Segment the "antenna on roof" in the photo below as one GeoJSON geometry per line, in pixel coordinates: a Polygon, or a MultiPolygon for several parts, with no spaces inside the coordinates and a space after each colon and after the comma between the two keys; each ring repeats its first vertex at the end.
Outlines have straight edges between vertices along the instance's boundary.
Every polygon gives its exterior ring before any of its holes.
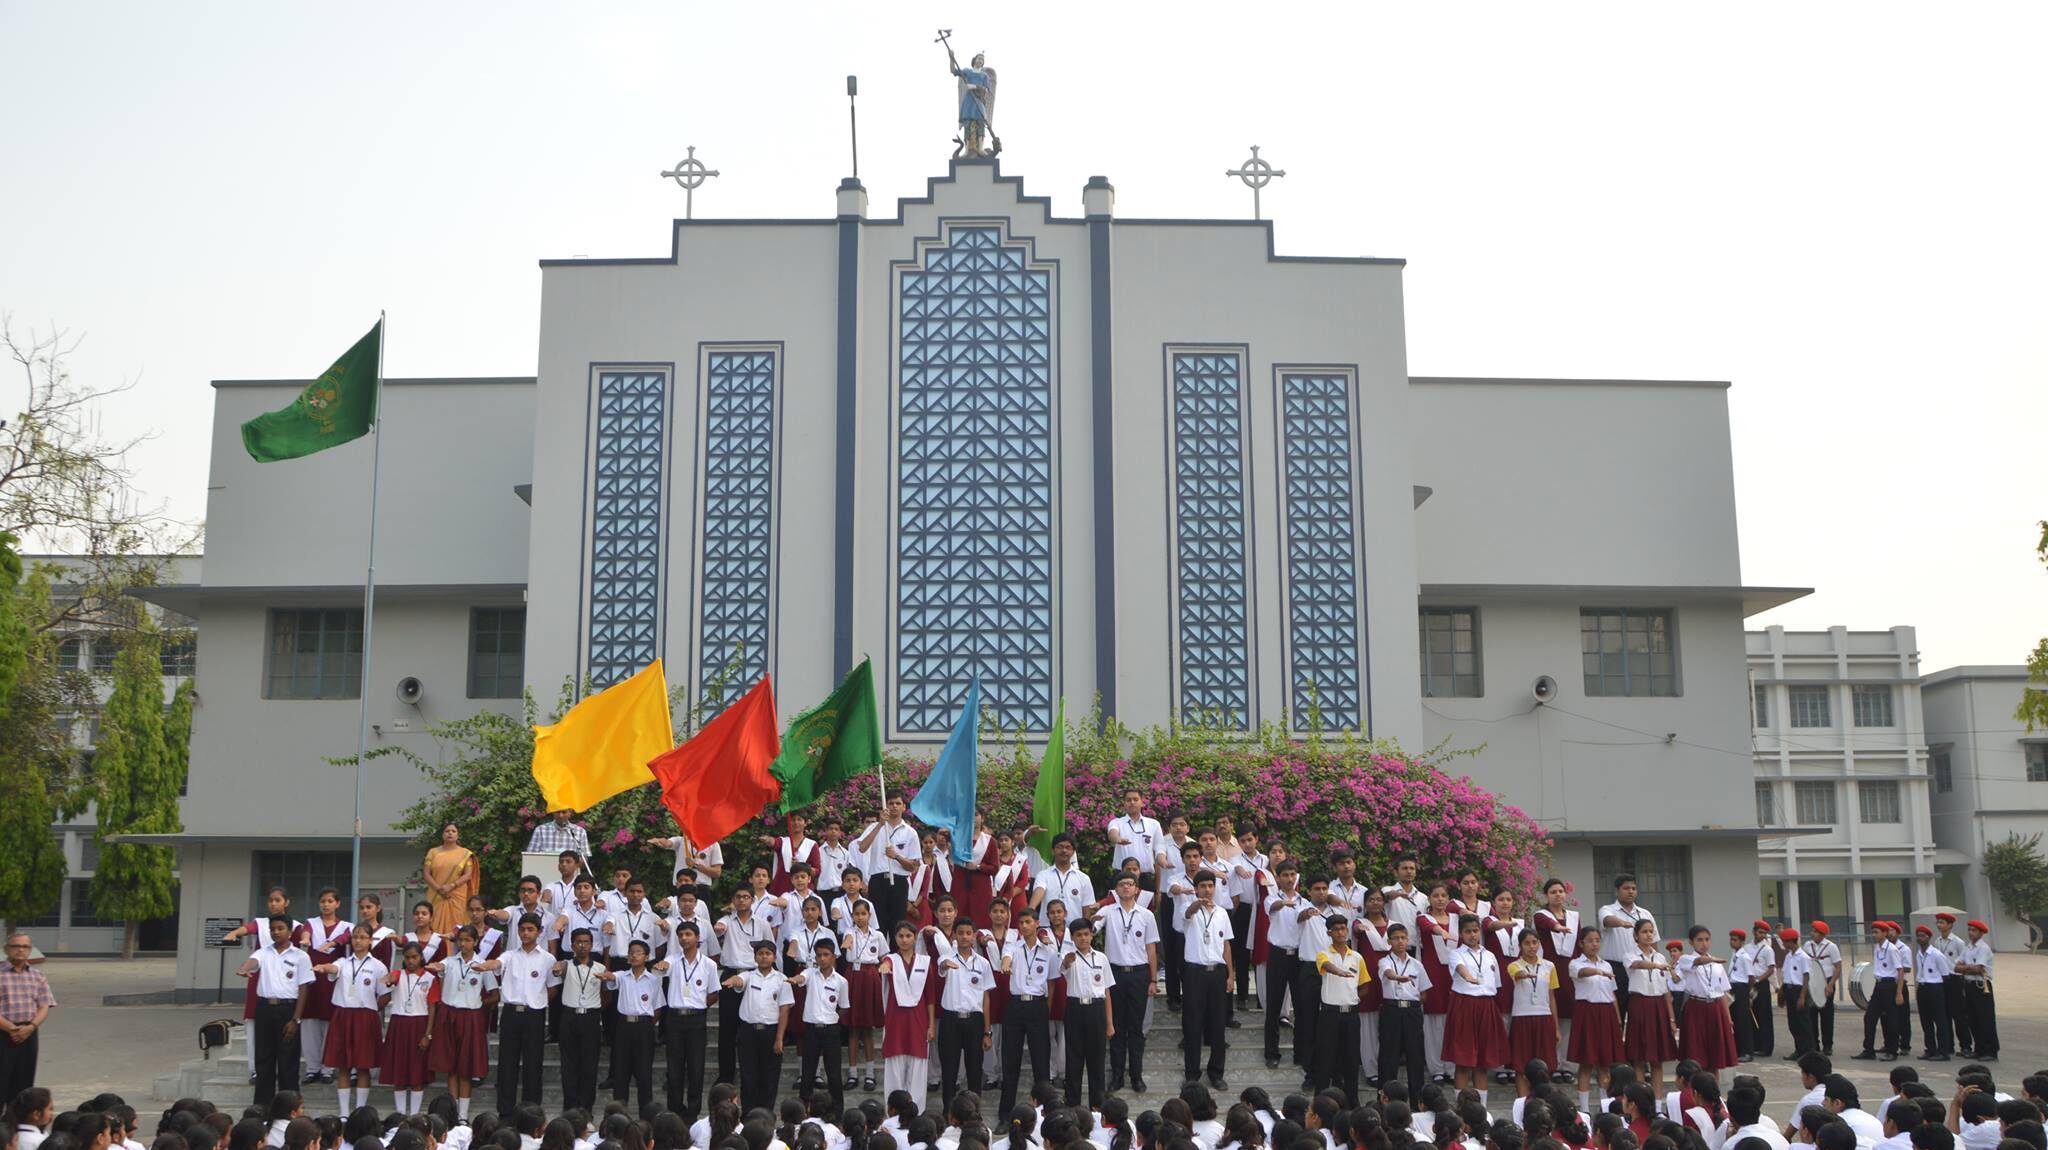
{"type": "Polygon", "coordinates": [[[852,177],[858,181],[858,153],[857,114],[854,101],[858,91],[857,75],[847,75],[846,80],[846,93],[849,99],[849,116],[851,143],[852,177]]]}

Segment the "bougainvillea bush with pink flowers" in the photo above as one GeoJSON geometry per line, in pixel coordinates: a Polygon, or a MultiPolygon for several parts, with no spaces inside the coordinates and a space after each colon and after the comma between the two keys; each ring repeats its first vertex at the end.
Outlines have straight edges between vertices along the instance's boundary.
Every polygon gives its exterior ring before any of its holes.
{"type": "MultiPolygon", "coordinates": [[[[1109,851],[1103,828],[1121,812],[1122,793],[1135,786],[1160,821],[1181,813],[1198,829],[1224,817],[1286,842],[1295,857],[1321,861],[1339,844],[1357,851],[1361,877],[1390,879],[1394,856],[1410,851],[1419,857],[1425,878],[1475,868],[1487,882],[1531,896],[1544,877],[1552,845],[1545,831],[1527,815],[1454,771],[1456,755],[1409,755],[1390,743],[1340,735],[1294,737],[1274,726],[1248,733],[1189,723],[1134,732],[1093,715],[1072,724],[1067,737],[1067,815],[1084,867],[1100,878],[1107,871],[1109,851]]],[[[507,900],[518,876],[520,853],[545,807],[531,775],[531,704],[524,716],[479,715],[437,727],[444,753],[435,759],[413,758],[436,792],[410,809],[398,826],[417,835],[423,851],[452,820],[483,861],[485,892],[507,900]]],[[[666,870],[671,854],[644,841],[676,832],[651,783],[581,812],[602,872],[620,865],[654,877],[666,870]]],[[[989,729],[983,732],[979,803],[997,828],[1021,828],[1028,823],[1041,750],[989,729]]],[[[883,783],[870,773],[831,792],[810,810],[814,835],[827,815],[842,820],[849,838],[877,816],[883,783]]],[[[781,831],[781,819],[766,811],[763,817],[726,839],[724,892],[739,884],[748,864],[768,857],[759,836],[781,831]]],[[[892,755],[883,770],[889,790],[911,797],[934,765],[930,754],[892,755]]]]}

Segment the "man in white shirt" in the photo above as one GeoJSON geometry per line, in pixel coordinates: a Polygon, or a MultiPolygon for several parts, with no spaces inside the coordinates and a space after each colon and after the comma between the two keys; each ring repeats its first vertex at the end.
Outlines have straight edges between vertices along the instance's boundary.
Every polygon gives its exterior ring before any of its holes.
{"type": "Polygon", "coordinates": [[[1105,1053],[1115,1033],[1110,996],[1113,978],[1107,957],[1095,949],[1093,925],[1085,919],[1073,923],[1069,929],[1072,947],[1062,959],[1067,1000],[1064,1019],[1066,1056],[1064,1083],[1066,1106],[1077,1109],[1081,1101],[1081,1078],[1087,1078],[1089,1110],[1099,1110],[1104,1097],[1105,1053]]]}
{"type": "Polygon", "coordinates": [[[1617,900],[1600,908],[1599,917],[1602,930],[1602,953],[1615,973],[1617,1008],[1625,1020],[1629,995],[1629,964],[1637,958],[1635,935],[1637,923],[1647,920],[1655,925],[1655,915],[1636,903],[1638,885],[1634,875],[1625,873],[1616,876],[1612,885],[1617,900]]]}
{"type": "Polygon", "coordinates": [[[1199,1080],[1202,1067],[1202,1048],[1206,1042],[1210,1050],[1206,1071],[1211,1090],[1226,1089],[1223,1073],[1229,997],[1235,989],[1230,942],[1233,932],[1228,912],[1215,900],[1217,875],[1205,869],[1194,874],[1194,892],[1181,922],[1185,945],[1183,1021],[1185,1084],[1199,1080]]]}
{"type": "MultiPolygon", "coordinates": [[[[1775,1032],[1772,975],[1778,964],[1778,949],[1774,943],[1771,923],[1759,918],[1753,924],[1754,938],[1749,947],[1747,964],[1750,976],[1750,1004],[1753,1026],[1752,1054],[1761,1057],[1771,1057],[1775,1052],[1775,1032]]],[[[1734,1005],[1742,1005],[1739,998],[1734,1005]]]]}
{"type": "Polygon", "coordinates": [[[1390,923],[1399,923],[1406,928],[1411,938],[1415,938],[1415,916],[1428,910],[1428,894],[1415,886],[1419,867],[1415,855],[1404,854],[1397,857],[1394,864],[1395,884],[1384,888],[1385,910],[1390,923]]]}
{"type": "Polygon", "coordinates": [[[1326,917],[1330,914],[1327,879],[1317,876],[1309,880],[1301,906],[1295,913],[1298,929],[1296,942],[1297,970],[1294,989],[1294,1061],[1304,1072],[1303,1092],[1313,1094],[1312,1075],[1316,1046],[1316,1030],[1320,1015],[1320,974],[1314,968],[1314,955],[1326,950],[1330,943],[1326,917]]]}
{"type": "Polygon", "coordinates": [[[1811,938],[1800,948],[1807,956],[1810,964],[1806,993],[1809,1015],[1809,1037],[1814,1041],[1814,1048],[1832,1057],[1836,998],[1840,989],[1842,958],[1839,945],[1832,941],[1830,928],[1824,920],[1816,919],[1810,923],[1811,938]]]}
{"type": "Polygon", "coordinates": [[[279,1089],[289,1089],[297,1084],[301,1057],[299,1029],[308,987],[313,980],[311,957],[292,943],[293,922],[285,915],[272,915],[267,924],[271,946],[256,951],[241,964],[238,973],[256,982],[256,1012],[252,1022],[252,1056],[256,1066],[255,1099],[264,1106],[279,1089]]]}
{"type": "Polygon", "coordinates": [[[1381,982],[1380,1045],[1377,1074],[1382,1083],[1393,1082],[1395,1073],[1405,1067],[1410,1097],[1420,1097],[1426,1066],[1422,1019],[1422,999],[1433,983],[1421,960],[1408,951],[1412,933],[1399,923],[1389,922],[1386,936],[1392,951],[1379,961],[1377,975],[1381,982]]]}
{"type": "Polygon", "coordinates": [[[719,993],[719,973],[716,963],[701,950],[701,939],[707,932],[695,917],[681,918],[675,929],[675,947],[660,968],[665,968],[668,994],[664,1013],[665,1043],[667,1052],[666,1101],[670,1110],[692,1121],[699,1112],[703,1089],[709,1010],[719,993]]]}
{"type": "Polygon", "coordinates": [[[1085,919],[1087,910],[1095,904],[1095,894],[1091,878],[1074,863],[1075,843],[1072,835],[1062,832],[1052,838],[1053,866],[1040,871],[1034,878],[1030,905],[1044,917],[1049,900],[1066,904],[1066,921],[1071,925],[1085,919]]]}
{"type": "Polygon", "coordinates": [[[560,984],[554,972],[556,957],[540,947],[541,915],[529,913],[521,915],[516,924],[519,943],[494,960],[476,964],[476,969],[498,973],[500,1000],[498,1097],[500,1107],[509,1110],[524,1101],[541,1102],[542,1059],[547,1013],[552,988],[560,984]]]}
{"type": "Polygon", "coordinates": [[[1115,1031],[1109,1046],[1109,1089],[1112,1093],[1124,1090],[1127,1068],[1133,1088],[1143,1094],[1145,1041],[1143,1025],[1149,998],[1156,993],[1159,936],[1153,912],[1138,905],[1139,878],[1128,871],[1117,878],[1114,903],[1097,915],[1104,949],[1114,977],[1112,996],[1115,1031]]]}
{"type": "Polygon", "coordinates": [[[1855,1132],[1858,1150],[1872,1150],[1884,1138],[1883,1123],[1874,1115],[1862,1109],[1858,1090],[1850,1080],[1840,1074],[1830,1074],[1825,1081],[1822,1105],[1837,1116],[1855,1132]]]}
{"type": "Polygon", "coordinates": [[[1167,832],[1155,855],[1156,871],[1157,915],[1160,927],[1163,979],[1168,1009],[1179,1010],[1182,1004],[1181,969],[1183,954],[1179,928],[1179,907],[1172,895],[1175,885],[1185,873],[1186,864],[1185,845],[1190,841],[1187,836],[1189,825],[1185,817],[1176,815],[1167,821],[1167,832]]]}
{"type": "Polygon", "coordinates": [[[757,945],[765,941],[773,954],[777,932],[773,924],[754,913],[752,892],[744,888],[735,892],[732,913],[723,917],[714,925],[723,990],[719,1002],[719,1082],[735,1082],[739,1064],[739,1016],[743,996],[733,980],[754,967],[752,956],[757,945]]]}
{"type": "Polygon", "coordinates": [[[905,918],[908,904],[908,879],[919,863],[920,848],[917,831],[904,821],[905,801],[900,795],[890,795],[880,818],[869,826],[855,845],[857,850],[865,854],[867,863],[865,870],[869,895],[881,917],[876,922],[876,928],[892,935],[895,923],[905,918]]]}
{"type": "Polygon", "coordinates": [[[1808,995],[1818,987],[1818,976],[1814,971],[1813,962],[1805,950],[1798,946],[1799,935],[1795,928],[1788,927],[1781,929],[1780,936],[1789,946],[1782,963],[1780,998],[1784,1008],[1794,1048],[1784,1059],[1794,1062],[1806,1054],[1820,1051],[1814,1027],[1819,1015],[1808,995]],[[1816,985],[1808,986],[1810,978],[1816,985]]]}
{"type": "Polygon", "coordinates": [[[1034,1082],[1050,1079],[1050,1040],[1048,995],[1050,980],[1055,977],[1060,948],[1041,938],[1037,912],[1028,906],[1017,913],[1017,937],[1004,944],[998,975],[1008,979],[1009,1000],[1001,1029],[1003,1042],[1001,1106],[998,1113],[1007,1114],[1014,1109],[1027,1046],[1034,1082]]]}
{"type": "Polygon", "coordinates": [[[1124,815],[1108,823],[1107,836],[1112,846],[1111,869],[1121,871],[1125,858],[1136,858],[1141,875],[1151,875],[1158,866],[1158,849],[1166,836],[1158,821],[1144,814],[1143,794],[1135,789],[1128,789],[1123,796],[1124,815]]]}
{"type": "Polygon", "coordinates": [[[1967,922],[1969,941],[1956,969],[1965,976],[1965,996],[1971,1019],[1971,1030],[1974,1043],[1973,1055],[1978,1059],[1996,1060],[2000,1049],[1996,1020],[1996,1005],[1993,992],[1994,956],[1987,924],[1979,919],[1967,922]]]}
{"type": "Polygon", "coordinates": [[[1284,1006],[1291,1000],[1297,1016],[1303,1011],[1302,1001],[1296,990],[1300,967],[1298,948],[1300,929],[1299,912],[1306,900],[1298,890],[1299,868],[1291,858],[1275,866],[1276,889],[1264,902],[1268,927],[1267,994],[1263,1041],[1264,1062],[1268,1069],[1277,1069],[1280,1064],[1279,1031],[1284,1006]]]}
{"type": "Polygon", "coordinates": [[[995,970],[976,944],[978,928],[964,917],[953,924],[954,953],[939,959],[937,973],[942,983],[937,1013],[937,1041],[942,1081],[941,1100],[949,1103],[958,1085],[961,1062],[966,1062],[967,1088],[979,1097],[984,1087],[984,1060],[982,1056],[992,1043],[987,1027],[988,997],[995,984],[995,970]]]}
{"type": "Polygon", "coordinates": [[[1879,936],[1872,953],[1871,971],[1875,979],[1874,990],[1865,1008],[1863,1048],[1853,1057],[1858,1060],[1895,1059],[1902,1048],[1910,1050],[1910,1035],[1903,1039],[1897,1033],[1896,1011],[1902,989],[1902,979],[1906,973],[1893,946],[1892,922],[1881,920],[1871,923],[1879,936]],[[1880,1031],[1884,1040],[1881,1052],[1875,1045],[1880,1031]]]}
{"type": "MultiPolygon", "coordinates": [[[[1937,934],[1933,943],[1949,960],[1952,972],[1940,990],[1945,1000],[1947,1046],[1952,1051],[1959,1051],[1967,1058],[1974,1054],[1974,1045],[1966,999],[1966,977],[1953,968],[1961,959],[1967,944],[1961,936],[1955,933],[1956,915],[1942,911],[1936,917],[1937,934]]],[[[1923,985],[1922,997],[1932,993],[1932,988],[1923,985]]]]}
{"type": "Polygon", "coordinates": [[[1950,1061],[1954,1034],[1947,1015],[1946,983],[1954,971],[1948,955],[1933,943],[1933,929],[1925,925],[1915,927],[1914,983],[1918,990],[1921,1030],[1924,1047],[1920,1056],[1922,1061],[1950,1061]]]}

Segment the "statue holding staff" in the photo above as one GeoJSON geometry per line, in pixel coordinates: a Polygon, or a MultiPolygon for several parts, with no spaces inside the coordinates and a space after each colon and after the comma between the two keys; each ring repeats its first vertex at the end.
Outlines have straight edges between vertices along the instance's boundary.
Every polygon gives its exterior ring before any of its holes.
{"type": "Polygon", "coordinates": [[[1001,149],[1000,139],[993,133],[992,122],[998,80],[996,70],[986,66],[984,53],[974,55],[968,67],[961,67],[950,45],[951,30],[941,29],[936,40],[947,48],[950,72],[958,78],[958,114],[960,131],[954,156],[985,157],[997,155],[1001,149]]]}

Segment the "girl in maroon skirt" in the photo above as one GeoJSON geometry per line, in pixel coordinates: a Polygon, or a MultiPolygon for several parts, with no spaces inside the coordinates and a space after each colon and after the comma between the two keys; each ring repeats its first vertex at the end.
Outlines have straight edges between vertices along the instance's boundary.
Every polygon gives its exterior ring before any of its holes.
{"type": "Polygon", "coordinates": [[[874,1090],[875,1073],[880,1060],[874,1033],[885,1021],[879,964],[886,949],[883,934],[873,927],[871,904],[864,898],[853,903],[852,915],[853,929],[847,932],[842,941],[849,1000],[843,1019],[849,1032],[848,1089],[857,1075],[865,1081],[865,1089],[874,1090]]]}
{"type": "Polygon", "coordinates": [[[448,1075],[450,1095],[455,1099],[458,1118],[467,1120],[474,1080],[482,1079],[488,1071],[488,1002],[498,984],[494,973],[474,970],[474,963],[483,960],[478,949],[479,938],[475,927],[466,924],[456,932],[456,953],[439,964],[430,964],[427,969],[438,976],[434,989],[438,1003],[429,1026],[428,1066],[433,1073],[448,1075]]]}
{"type": "Polygon", "coordinates": [[[1502,975],[1495,957],[1483,947],[1481,920],[1474,914],[1462,914],[1458,920],[1459,944],[1450,959],[1452,986],[1442,1057],[1455,1066],[1454,1086],[1485,1090],[1484,1074],[1486,1069],[1500,1065],[1506,1056],[1505,1034],[1495,1005],[1502,975]]]}
{"type": "Polygon", "coordinates": [[[358,921],[350,935],[351,953],[338,962],[313,967],[314,973],[326,976],[332,985],[332,1010],[324,1052],[324,1063],[337,1072],[339,1107],[344,1114],[367,1104],[373,1069],[379,1065],[381,1050],[379,1013],[382,997],[389,991],[387,967],[372,952],[374,928],[358,921]]]}
{"type": "Polygon", "coordinates": [[[1519,957],[1507,967],[1511,1002],[1508,1053],[1509,1062],[1518,1068],[1517,1095],[1525,1098],[1537,1084],[1547,1081],[1551,1062],[1557,1051],[1556,995],[1559,982],[1555,965],[1544,957],[1538,933],[1524,928],[1518,935],[1519,957]],[[1541,1066],[1542,1079],[1532,1080],[1529,1073],[1541,1066]]]}
{"type": "Polygon", "coordinates": [[[1736,1065],[1738,1057],[1728,999],[1732,989],[1726,962],[1710,954],[1712,935],[1707,927],[1697,924],[1688,932],[1693,951],[1682,959],[1680,970],[1687,996],[1680,1036],[1680,1057],[1697,1061],[1703,1071],[1716,1074],[1722,1069],[1736,1065]]]}
{"type": "Polygon", "coordinates": [[[401,946],[401,967],[385,976],[390,989],[391,1011],[382,1047],[379,1069],[382,1084],[394,1090],[396,1113],[409,1116],[423,1111],[425,1089],[434,1078],[429,1066],[428,1050],[431,1042],[431,1016],[436,976],[427,970],[423,948],[410,939],[401,946]]]}
{"type": "Polygon", "coordinates": [[[1600,1086],[1605,1094],[1611,1085],[1603,1079],[1608,1068],[1624,1061],[1624,1044],[1616,1001],[1616,986],[1611,967],[1601,958],[1601,929],[1595,925],[1579,929],[1576,950],[1567,969],[1574,987],[1574,1012],[1566,1057],[1577,1066],[1581,1109],[1591,1111],[1589,1092],[1595,1072],[1604,1076],[1600,1086]]]}
{"type": "MultiPolygon", "coordinates": [[[[315,966],[339,962],[348,951],[352,924],[338,918],[340,903],[339,893],[332,887],[320,891],[316,900],[321,916],[304,924],[309,933],[305,945],[310,962],[315,966]]],[[[302,1012],[301,1041],[307,1067],[306,1082],[310,1083],[318,1078],[324,1081],[332,1077],[323,1062],[327,1024],[332,1012],[331,984],[322,978],[309,985],[302,1012]]]]}
{"type": "Polygon", "coordinates": [[[1629,959],[1629,1008],[1624,1037],[1624,1055],[1649,1081],[1653,1094],[1663,1094],[1663,1064],[1679,1057],[1670,997],[1671,964],[1657,942],[1655,923],[1647,918],[1637,923],[1634,934],[1635,952],[1629,959]]]}

